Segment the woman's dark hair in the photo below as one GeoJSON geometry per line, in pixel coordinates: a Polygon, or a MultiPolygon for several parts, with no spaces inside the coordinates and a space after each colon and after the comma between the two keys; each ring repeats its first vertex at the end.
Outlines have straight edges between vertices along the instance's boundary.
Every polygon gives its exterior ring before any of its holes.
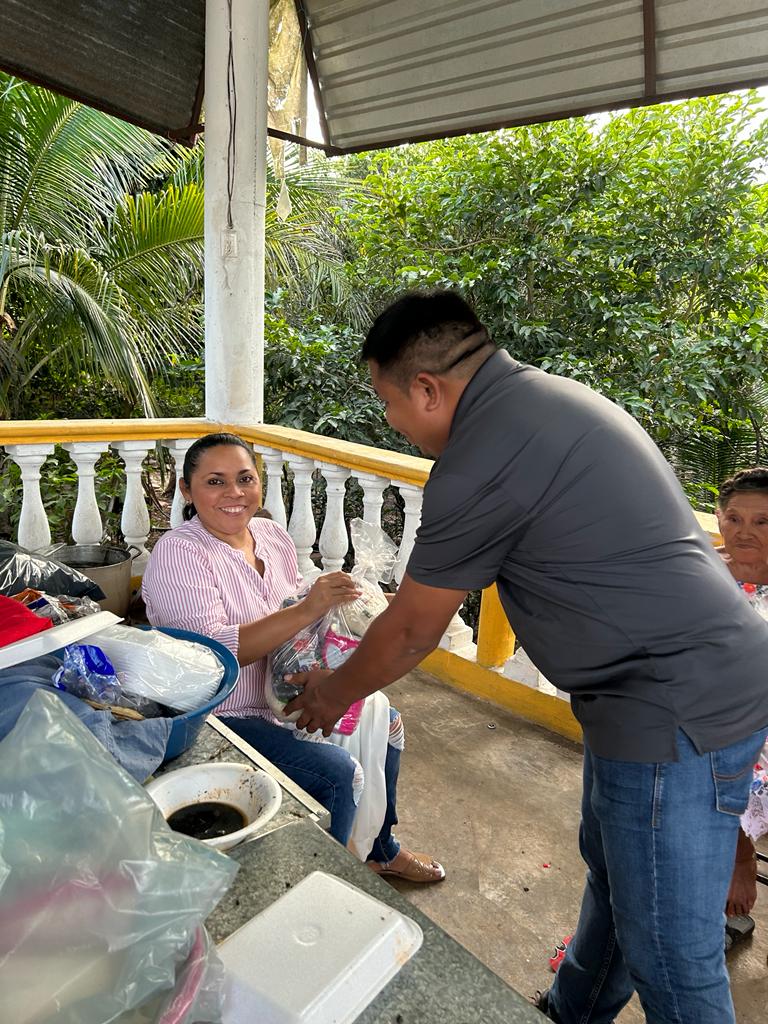
{"type": "Polygon", "coordinates": [[[737,472],[734,476],[727,479],[722,483],[719,489],[717,503],[720,510],[724,510],[734,494],[746,492],[764,492],[768,494],[768,467],[759,466],[737,472]]]}
{"type": "MultiPolygon", "coordinates": [[[[182,474],[185,484],[189,487],[192,474],[197,467],[202,456],[209,449],[221,446],[237,446],[243,448],[248,454],[255,468],[257,464],[254,453],[250,446],[240,437],[231,433],[222,432],[218,433],[212,433],[196,440],[187,451],[184,460],[182,474]]],[[[190,520],[197,514],[193,503],[189,502],[183,506],[183,520],[190,520]]]]}

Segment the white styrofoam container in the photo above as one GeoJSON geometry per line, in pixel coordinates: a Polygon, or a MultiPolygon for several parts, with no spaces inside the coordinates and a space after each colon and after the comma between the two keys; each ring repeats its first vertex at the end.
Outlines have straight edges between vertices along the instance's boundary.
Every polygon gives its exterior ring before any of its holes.
{"type": "Polygon", "coordinates": [[[110,612],[103,611],[65,622],[7,645],[0,649],[0,668],[11,667],[40,656],[52,653],[68,645],[87,641],[89,637],[108,626],[121,621],[120,617],[110,612]]]}
{"type": "Polygon", "coordinates": [[[318,871],[310,874],[217,947],[229,977],[223,1019],[225,1024],[351,1024],[419,948],[424,936],[416,922],[337,877],[318,871]]]}

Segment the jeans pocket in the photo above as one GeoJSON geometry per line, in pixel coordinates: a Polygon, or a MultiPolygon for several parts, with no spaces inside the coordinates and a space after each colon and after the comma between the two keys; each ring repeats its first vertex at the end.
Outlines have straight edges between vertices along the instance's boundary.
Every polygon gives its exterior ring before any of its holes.
{"type": "Polygon", "coordinates": [[[739,816],[746,810],[754,766],[765,738],[765,730],[761,730],[744,740],[725,748],[710,753],[717,810],[724,813],[739,816]]]}

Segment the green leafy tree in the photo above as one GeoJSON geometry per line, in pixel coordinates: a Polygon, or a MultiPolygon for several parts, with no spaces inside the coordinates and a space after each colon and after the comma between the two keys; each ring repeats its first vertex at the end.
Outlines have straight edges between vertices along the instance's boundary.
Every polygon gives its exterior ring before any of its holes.
{"type": "MultiPolygon", "coordinates": [[[[169,372],[200,358],[203,333],[202,284],[203,248],[203,146],[182,150],[144,131],[65,98],[0,74],[0,415],[17,418],[72,414],[73,405],[80,415],[143,415],[165,412],[157,392],[168,394],[169,372]]],[[[332,209],[343,183],[337,173],[322,173],[315,164],[300,166],[295,153],[284,169],[293,209],[283,221],[275,213],[280,183],[269,170],[266,239],[267,287],[282,290],[287,312],[308,301],[318,309],[341,309],[352,323],[365,316],[365,298],[351,287],[332,209]]]]}
{"type": "Polygon", "coordinates": [[[155,411],[148,378],[162,372],[168,354],[194,342],[200,316],[182,300],[199,289],[201,253],[202,191],[198,184],[170,185],[155,193],[141,190],[149,183],[167,178],[176,163],[171,147],[151,134],[36,87],[2,75],[0,79],[0,318],[2,322],[0,411],[7,416],[22,415],[31,382],[49,365],[59,374],[89,375],[112,386],[123,398],[147,412],[155,411]]]}
{"type": "Polygon", "coordinates": [[[282,298],[279,293],[271,297],[266,323],[265,370],[267,381],[265,397],[265,421],[369,445],[377,445],[401,451],[416,451],[386,425],[380,403],[370,382],[367,367],[361,365],[359,357],[362,341],[360,333],[354,328],[329,324],[320,315],[307,316],[299,329],[281,316],[282,298]]]}
{"type": "Polygon", "coordinates": [[[456,286],[470,296],[497,339],[521,359],[583,381],[627,407],[661,444],[691,489],[712,486],[723,465],[761,454],[765,403],[758,398],[764,367],[766,260],[766,188],[757,183],[764,164],[768,129],[754,94],[724,96],[637,110],[611,117],[602,126],[588,120],[574,120],[428,144],[352,159],[347,172],[358,176],[364,186],[343,214],[361,257],[353,269],[360,282],[369,282],[379,304],[407,286],[456,286]]]}

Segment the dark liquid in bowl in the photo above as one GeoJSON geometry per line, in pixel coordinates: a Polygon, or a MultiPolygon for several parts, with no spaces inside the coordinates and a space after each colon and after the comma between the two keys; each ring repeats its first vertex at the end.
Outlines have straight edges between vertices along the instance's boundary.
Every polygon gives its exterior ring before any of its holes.
{"type": "Polygon", "coordinates": [[[240,809],[224,802],[209,801],[197,803],[180,808],[170,815],[167,821],[171,829],[200,840],[212,839],[228,835],[245,827],[248,823],[247,818],[240,809]]]}

